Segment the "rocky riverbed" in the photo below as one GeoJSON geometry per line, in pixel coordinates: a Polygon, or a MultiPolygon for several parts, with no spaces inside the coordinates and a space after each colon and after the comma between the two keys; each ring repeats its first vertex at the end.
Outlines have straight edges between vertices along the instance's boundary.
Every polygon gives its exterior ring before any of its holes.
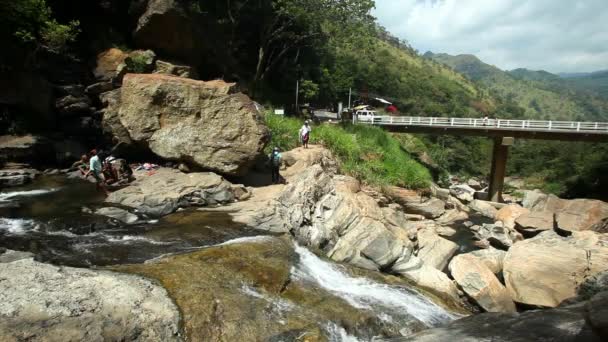
{"type": "MultiPolygon", "coordinates": [[[[430,199],[400,188],[381,193],[339,173],[337,163],[327,150],[317,146],[284,152],[286,184],[255,187],[236,185],[213,173],[184,173],[169,169],[136,173],[138,181],[104,199],[88,183],[59,176],[39,176],[33,183],[2,192],[0,235],[3,248],[31,251],[32,255],[8,251],[1,258],[2,280],[4,337],[9,339],[80,340],[76,331],[88,330],[93,339],[105,340],[121,334],[136,340],[230,340],[367,341],[375,337],[442,340],[459,330],[462,338],[474,339],[496,335],[503,330],[499,324],[480,330],[495,319],[516,325],[525,320],[548,326],[570,325],[569,331],[546,328],[534,336],[551,339],[562,335],[597,338],[605,335],[604,312],[597,309],[608,268],[608,245],[603,230],[603,202],[589,201],[591,213],[572,209],[565,212],[585,218],[583,226],[557,225],[557,215],[545,215],[555,229],[544,229],[541,221],[532,234],[530,216],[564,208],[587,208],[578,201],[566,201],[534,192],[527,194],[522,206],[495,204],[456,197],[459,193],[436,188],[430,199]],[[129,301],[109,302],[103,293],[132,287],[129,301]],[[50,304],[46,309],[37,304],[56,300],[73,311],[62,311],[50,304]],[[122,312],[143,312],[136,318],[121,318],[122,312]],[[138,299],[152,297],[159,299],[153,307],[138,299]],[[546,310],[515,313],[532,308],[556,307],[555,311],[546,310]],[[476,315],[458,320],[479,311],[494,312],[496,316],[476,315]],[[55,293],[74,283],[80,290],[55,293]],[[88,305],[79,291],[85,291],[95,304],[88,305]],[[35,302],[27,303],[26,293],[37,293],[35,302]],[[594,312],[594,322],[589,323],[588,312],[594,312]],[[49,264],[85,267],[89,270],[49,264]]],[[[505,333],[505,342],[519,336],[514,328],[505,333]]]]}

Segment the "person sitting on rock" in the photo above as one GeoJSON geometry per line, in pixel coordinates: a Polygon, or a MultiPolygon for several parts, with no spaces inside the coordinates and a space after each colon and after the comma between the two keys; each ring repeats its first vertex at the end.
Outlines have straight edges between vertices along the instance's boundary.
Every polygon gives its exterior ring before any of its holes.
{"type": "Polygon", "coordinates": [[[87,154],[83,154],[79,160],[73,163],[69,169],[71,171],[75,171],[79,170],[81,174],[81,175],[85,175],[89,166],[89,158],[87,154]]]}
{"type": "Polygon", "coordinates": [[[309,124],[309,120],[306,120],[303,125],[299,132],[299,134],[301,141],[303,147],[304,145],[304,148],[308,148],[308,142],[310,137],[310,133],[312,130],[309,124]]]}
{"type": "Polygon", "coordinates": [[[280,172],[279,172],[282,160],[282,156],[281,155],[278,147],[274,147],[273,152],[269,155],[270,160],[270,164],[272,177],[272,182],[273,184],[277,184],[281,182],[281,177],[280,172]]]}

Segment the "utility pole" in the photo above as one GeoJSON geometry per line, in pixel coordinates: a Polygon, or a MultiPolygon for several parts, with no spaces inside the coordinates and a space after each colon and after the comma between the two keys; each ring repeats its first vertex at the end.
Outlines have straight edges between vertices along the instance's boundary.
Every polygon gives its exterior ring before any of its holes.
{"type": "Polygon", "coordinates": [[[296,83],[296,92],[295,105],[296,115],[299,114],[298,100],[299,94],[299,80],[297,80],[296,83]]]}
{"type": "Polygon", "coordinates": [[[349,88],[348,106],[349,111],[351,107],[351,100],[352,88],[349,88]]]}

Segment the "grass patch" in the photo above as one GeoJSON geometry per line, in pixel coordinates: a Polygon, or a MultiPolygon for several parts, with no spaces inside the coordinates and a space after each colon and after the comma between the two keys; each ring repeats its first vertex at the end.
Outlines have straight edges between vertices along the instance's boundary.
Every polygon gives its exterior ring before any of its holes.
{"type": "MultiPolygon", "coordinates": [[[[314,127],[311,136],[311,143],[324,145],[338,158],[343,172],[356,178],[365,183],[378,186],[394,185],[409,188],[420,188],[427,187],[431,181],[431,176],[428,170],[412,158],[391,135],[380,128],[361,125],[337,125],[323,124],[314,127]]],[[[298,132],[302,124],[301,120],[270,114],[266,114],[266,122],[272,133],[271,142],[267,149],[277,146],[283,150],[289,150],[298,146],[298,132]]]]}

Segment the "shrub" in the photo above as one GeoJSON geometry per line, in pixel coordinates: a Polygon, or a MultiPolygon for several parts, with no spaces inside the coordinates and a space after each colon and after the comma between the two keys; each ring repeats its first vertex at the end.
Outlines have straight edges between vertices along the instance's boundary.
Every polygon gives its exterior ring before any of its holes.
{"type": "Polygon", "coordinates": [[[80,32],[79,25],[80,25],[79,21],[71,21],[66,25],[60,24],[53,19],[46,22],[45,27],[41,30],[41,35],[44,42],[50,49],[57,51],[63,51],[67,48],[68,44],[74,42],[80,32]]]}
{"type": "MultiPolygon", "coordinates": [[[[428,186],[431,180],[431,176],[427,169],[410,157],[410,155],[402,149],[400,143],[389,134],[380,128],[360,125],[324,125],[314,126],[311,138],[311,143],[322,144],[334,154],[340,163],[342,172],[352,176],[366,183],[379,186],[393,185],[411,188],[420,188],[428,186]]],[[[269,149],[273,146],[277,146],[284,150],[288,150],[298,146],[298,132],[301,125],[301,120],[269,114],[266,114],[266,122],[271,131],[271,143],[269,149]]]]}

